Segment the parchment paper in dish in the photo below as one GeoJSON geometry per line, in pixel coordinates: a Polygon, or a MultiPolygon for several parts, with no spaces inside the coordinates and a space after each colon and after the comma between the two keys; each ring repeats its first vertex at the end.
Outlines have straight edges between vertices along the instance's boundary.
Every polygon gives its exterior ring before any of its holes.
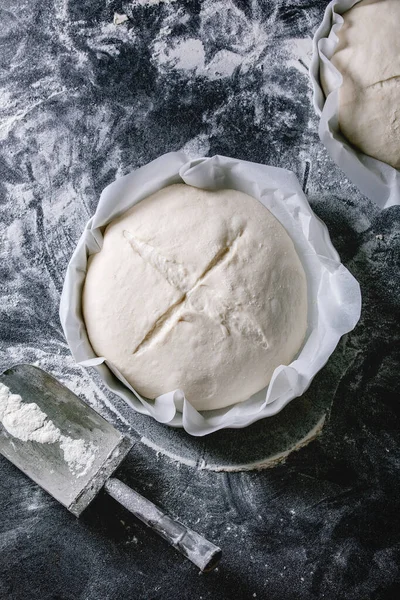
{"type": "Polygon", "coordinates": [[[321,24],[315,34],[313,42],[313,55],[310,68],[310,72],[313,88],[313,99],[315,110],[320,117],[319,136],[334,161],[344,172],[351,181],[370,199],[377,203],[382,209],[394,205],[400,204],[400,172],[389,165],[366,155],[351,145],[342,135],[339,129],[339,89],[343,80],[341,75],[330,60],[338,43],[337,33],[343,25],[343,14],[361,0],[332,0],[327,7],[321,24]],[[321,63],[323,62],[333,90],[326,99],[319,76],[321,63]]]}
{"type": "Polygon", "coordinates": [[[361,297],[358,283],[343,265],[331,243],[326,227],[313,213],[295,176],[291,171],[220,156],[192,160],[183,153],[169,153],[109,185],[102,193],[95,215],[89,220],[68,266],[60,306],[61,322],[73,356],[79,364],[95,368],[109,389],[121,397],[136,411],[153,417],[160,422],[179,427],[196,436],[202,436],[222,428],[242,428],[260,419],[276,414],[290,401],[305,391],[318,371],[326,362],[343,334],[354,328],[360,316],[361,297]],[[128,383],[114,366],[101,357],[96,356],[89,342],[81,312],[81,297],[89,255],[100,250],[102,243],[102,227],[141,200],[158,190],[173,183],[183,183],[205,189],[231,188],[239,190],[260,200],[283,225],[293,240],[306,272],[308,284],[308,329],[305,342],[297,358],[290,365],[276,367],[269,386],[242,403],[222,409],[200,413],[187,401],[182,390],[172,390],[153,400],[142,398],[128,383]]]}

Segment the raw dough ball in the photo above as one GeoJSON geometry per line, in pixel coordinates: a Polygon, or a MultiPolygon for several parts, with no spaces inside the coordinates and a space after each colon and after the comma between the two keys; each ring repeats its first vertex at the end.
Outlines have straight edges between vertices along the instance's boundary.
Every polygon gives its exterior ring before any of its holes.
{"type": "MultiPolygon", "coordinates": [[[[331,60],[343,77],[343,83],[339,91],[339,122],[341,130],[351,143],[366,154],[389,164],[398,170],[400,166],[400,0],[363,0],[343,14],[344,24],[338,33],[339,43],[331,60]]],[[[322,65],[321,72],[321,82],[326,95],[332,91],[332,84],[328,69],[322,65]]]]}
{"type": "Polygon", "coordinates": [[[290,237],[271,213],[256,199],[234,190],[207,191],[178,183],[163,189],[142,201],[107,226],[101,251],[90,257],[83,295],[83,313],[89,338],[95,352],[112,363],[140,394],[151,399],[180,387],[194,407],[200,410],[220,408],[245,400],[268,384],[276,366],[290,363],[302,344],[307,326],[307,297],[305,273],[290,237]]]}

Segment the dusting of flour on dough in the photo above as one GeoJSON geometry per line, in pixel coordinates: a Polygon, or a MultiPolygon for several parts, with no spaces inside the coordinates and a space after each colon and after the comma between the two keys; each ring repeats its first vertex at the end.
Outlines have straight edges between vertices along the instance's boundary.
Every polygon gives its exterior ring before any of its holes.
{"type": "Polygon", "coordinates": [[[93,464],[98,448],[92,443],[88,443],[81,439],[74,439],[62,433],[39,407],[36,403],[24,403],[20,395],[11,393],[8,387],[0,382],[0,421],[8,433],[24,442],[31,441],[50,444],[58,442],[70,471],[80,477],[86,474],[93,464]]]}

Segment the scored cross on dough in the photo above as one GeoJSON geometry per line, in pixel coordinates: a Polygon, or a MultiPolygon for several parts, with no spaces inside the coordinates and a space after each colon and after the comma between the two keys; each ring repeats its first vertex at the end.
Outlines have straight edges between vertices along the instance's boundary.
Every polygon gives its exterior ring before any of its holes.
{"type": "Polygon", "coordinates": [[[239,307],[229,306],[215,295],[215,291],[203,289],[203,296],[200,306],[193,297],[194,293],[201,287],[206,287],[203,282],[210,272],[218,268],[225,262],[229,261],[232,251],[236,249],[244,231],[239,231],[230,242],[218,250],[197,280],[191,285],[188,271],[183,264],[165,257],[149,244],[137,238],[128,231],[124,229],[123,234],[130,244],[132,248],[139,256],[153,267],[174,287],[182,293],[181,297],[175,302],[159,317],[134,350],[133,354],[145,351],[151,343],[162,337],[171,330],[179,320],[186,320],[183,314],[186,308],[193,312],[202,312],[206,294],[208,306],[213,305],[213,313],[208,315],[215,319],[222,327],[225,335],[230,335],[231,329],[236,330],[244,336],[250,337],[256,343],[267,349],[268,342],[262,330],[253,320],[250,316],[237,310],[239,307]]]}

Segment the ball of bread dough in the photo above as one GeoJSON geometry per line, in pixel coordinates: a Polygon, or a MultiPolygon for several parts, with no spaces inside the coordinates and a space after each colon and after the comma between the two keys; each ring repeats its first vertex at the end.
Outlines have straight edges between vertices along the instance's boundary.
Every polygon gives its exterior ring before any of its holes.
{"type": "MultiPolygon", "coordinates": [[[[395,168],[400,170],[400,0],[363,0],[343,14],[344,22],[338,34],[339,42],[331,61],[343,76],[343,83],[339,91],[339,121],[340,129],[348,140],[366,154],[389,164],[395,168]]],[[[332,85],[327,68],[321,64],[321,82],[326,96],[332,91],[332,85]]]]}
{"type": "Polygon", "coordinates": [[[307,325],[307,293],[305,273],[290,236],[273,215],[256,199],[235,190],[207,191],[180,183],[165,188],[145,199],[106,227],[102,250],[90,257],[83,293],[83,313],[89,339],[96,354],[109,360],[140,394],[150,399],[180,387],[194,407],[200,410],[221,408],[245,400],[268,384],[277,365],[290,363],[302,345],[307,325]]]}

